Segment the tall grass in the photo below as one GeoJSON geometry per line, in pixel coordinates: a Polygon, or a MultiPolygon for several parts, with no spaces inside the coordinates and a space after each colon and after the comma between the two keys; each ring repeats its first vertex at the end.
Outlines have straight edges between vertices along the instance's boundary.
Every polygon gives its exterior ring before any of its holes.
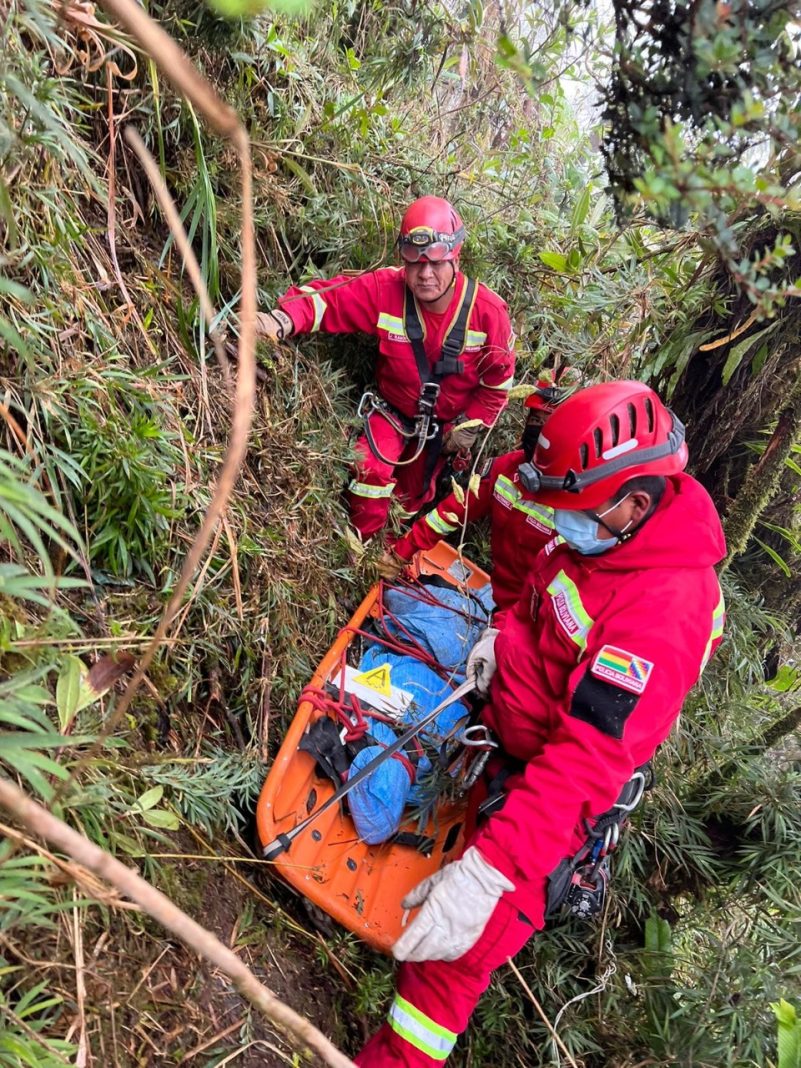
{"type": "MultiPolygon", "coordinates": [[[[229,416],[226,386],[203,346],[205,332],[141,173],[120,140],[116,154],[116,253],[136,314],[120,289],[108,241],[107,73],[81,57],[119,47],[113,31],[98,31],[103,50],[86,53],[76,20],[47,0],[6,4],[0,133],[0,761],[35,793],[51,798],[113,706],[114,691],[88,695],[88,670],[107,653],[138,653],[160,614],[218,464],[229,416]]],[[[253,131],[261,297],[267,305],[288,282],[387,261],[400,208],[414,194],[443,191],[457,199],[469,225],[466,268],[507,297],[520,338],[519,377],[564,359],[593,376],[658,372],[662,340],[693,319],[705,296],[695,248],[656,257],[657,235],[644,227],[615,231],[592,158],[557,82],[533,106],[483,49],[477,5],[463,23],[438,6],[373,3],[320,8],[306,23],[262,17],[226,24],[187,1],[157,8],[169,30],[186,38],[253,131]],[[468,47],[467,76],[450,61],[468,47]]],[[[391,991],[391,968],[342,935],[320,942],[285,915],[296,907],[282,890],[243,865],[247,812],[308,675],[370,577],[348,558],[340,493],[350,463],[358,381],[368,375],[373,352],[356,342],[318,340],[259,352],[264,379],[246,471],[167,645],[124,723],[58,802],[63,813],[98,843],[137,864],[259,961],[295,962],[288,986],[310,1000],[353,1049],[380,1018],[391,991]]],[[[731,586],[729,636],[658,762],[659,781],[618,864],[615,891],[604,929],[562,928],[539,936],[520,962],[527,981],[550,1015],[617,963],[602,992],[570,1006],[559,1032],[579,1063],[758,1064],[774,1033],[766,1002],[797,984],[798,785],[792,742],[744,755],[737,773],[710,787],[711,775],[786,711],[793,698],[764,684],[763,658],[783,632],[752,592],[731,586]],[[649,958],[644,930],[653,909],[672,925],[672,957],[649,958]],[[669,1034],[659,1014],[670,1005],[669,1034]]],[[[157,1055],[176,1059],[216,1034],[201,1009],[205,981],[192,962],[163,945],[147,924],[10,828],[0,863],[0,1063],[58,1064],[87,1046],[101,1063],[135,1064],[155,1053],[135,1028],[143,1012],[168,1036],[157,1055]],[[75,979],[83,941],[94,946],[89,1000],[81,1001],[75,979]],[[115,1011],[104,982],[125,991],[129,1001],[115,1011]],[[187,1018],[198,1033],[172,1031],[187,1018]]],[[[238,206],[231,194],[227,154],[141,60],[135,81],[112,77],[114,112],[141,127],[182,210],[224,329],[236,333],[238,206]]],[[[550,1038],[511,974],[497,977],[455,1059],[457,1065],[551,1064],[550,1038]]],[[[243,1017],[242,1032],[209,1046],[213,1064],[254,1033],[243,1017]]],[[[509,412],[496,441],[512,441],[519,413],[509,412]]],[[[213,1005],[231,1007],[214,989],[213,1005]]]]}

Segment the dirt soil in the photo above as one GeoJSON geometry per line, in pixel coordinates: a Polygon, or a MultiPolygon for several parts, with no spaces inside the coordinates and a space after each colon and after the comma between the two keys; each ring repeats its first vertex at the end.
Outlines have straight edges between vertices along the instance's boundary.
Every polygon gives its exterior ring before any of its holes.
{"type": "MultiPolygon", "coordinates": [[[[294,1063],[292,1046],[233,989],[229,981],[139,915],[129,912],[123,925],[115,920],[113,933],[96,924],[97,911],[84,927],[85,985],[84,1031],[88,1045],[87,1068],[148,1068],[167,1065],[205,1066],[231,1064],[239,1068],[271,1068],[294,1063]]],[[[276,891],[273,883],[250,889],[218,864],[181,860],[176,866],[183,908],[232,948],[276,995],[307,1018],[342,1047],[358,1048],[359,1036],[347,1037],[336,1004],[352,983],[346,971],[323,948],[322,939],[301,916],[300,906],[287,899],[285,908],[258,896],[276,891]],[[303,924],[308,935],[292,929],[303,924]]],[[[76,1015],[72,1040],[76,1041],[81,1019],[76,1015]]]]}

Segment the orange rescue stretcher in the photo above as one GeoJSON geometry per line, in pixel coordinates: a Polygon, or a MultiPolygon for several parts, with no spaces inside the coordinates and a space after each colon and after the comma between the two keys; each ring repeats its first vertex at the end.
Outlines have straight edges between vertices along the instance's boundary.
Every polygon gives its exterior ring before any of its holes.
{"type": "MultiPolygon", "coordinates": [[[[401,900],[411,888],[461,852],[466,800],[440,799],[425,831],[435,841],[428,855],[392,841],[372,846],[360,841],[351,818],[340,805],[333,805],[293,840],[289,849],[274,860],[275,869],[291,887],[374,948],[387,953],[401,932],[402,915],[401,900]]],[[[311,723],[325,713],[303,698],[262,789],[256,815],[258,837],[262,848],[290,831],[334,794],[333,782],[317,773],[315,758],[297,748],[311,723]]],[[[489,576],[443,541],[432,549],[419,552],[408,567],[412,577],[435,575],[457,587],[477,589],[489,582],[489,576]]],[[[358,630],[378,614],[380,584],[373,586],[318,666],[309,686],[322,689],[340,675],[344,657],[358,630]]],[[[401,830],[419,831],[418,824],[411,824],[401,830]]]]}

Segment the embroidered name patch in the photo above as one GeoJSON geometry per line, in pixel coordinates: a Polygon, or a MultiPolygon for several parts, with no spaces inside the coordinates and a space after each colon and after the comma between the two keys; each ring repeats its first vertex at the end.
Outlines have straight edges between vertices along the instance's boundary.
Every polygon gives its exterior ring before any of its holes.
{"type": "Polygon", "coordinates": [[[529,514],[526,519],[526,523],[531,526],[540,533],[545,534],[551,534],[551,528],[546,525],[539,519],[529,514]]]}
{"type": "Polygon", "coordinates": [[[644,691],[654,666],[652,662],[627,651],[611,645],[604,645],[596,656],[591,668],[592,674],[633,693],[640,694],[644,691]]]}
{"type": "Polygon", "coordinates": [[[512,501],[502,493],[496,482],[496,485],[493,491],[493,498],[503,507],[508,510],[511,510],[513,506],[512,501]]]}

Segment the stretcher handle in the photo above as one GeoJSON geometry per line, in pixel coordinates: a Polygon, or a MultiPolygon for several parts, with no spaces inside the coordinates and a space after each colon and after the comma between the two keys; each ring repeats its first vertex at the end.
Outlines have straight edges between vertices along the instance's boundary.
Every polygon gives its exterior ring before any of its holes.
{"type": "Polygon", "coordinates": [[[339,802],[357,785],[374,772],[377,768],[401,749],[438,716],[443,710],[473,691],[475,684],[475,679],[467,679],[430,712],[413,725],[378,755],[355,774],[347,779],[323,804],[288,832],[278,834],[275,839],[263,847],[263,856],[267,861],[272,861],[289,849],[294,839],[300,834],[323,813],[339,802]]]}

